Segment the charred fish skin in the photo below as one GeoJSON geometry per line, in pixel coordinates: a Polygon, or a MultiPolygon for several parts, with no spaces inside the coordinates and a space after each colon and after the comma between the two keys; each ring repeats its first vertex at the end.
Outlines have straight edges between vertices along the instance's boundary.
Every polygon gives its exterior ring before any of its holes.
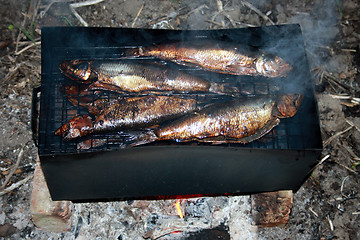
{"type": "Polygon", "coordinates": [[[163,126],[155,132],[159,140],[166,140],[177,139],[184,141],[222,136],[240,139],[251,135],[260,129],[265,126],[265,124],[273,118],[272,113],[272,109],[275,103],[271,99],[263,98],[257,98],[259,99],[248,101],[235,101],[219,105],[217,104],[196,113],[173,122],[165,126],[163,126]]]}
{"type": "Polygon", "coordinates": [[[83,137],[93,133],[104,133],[120,129],[128,129],[148,127],[166,120],[188,112],[194,111],[197,107],[197,103],[195,99],[185,99],[177,97],[161,96],[145,96],[141,97],[122,97],[109,101],[102,99],[97,100],[93,104],[87,105],[89,112],[95,116],[95,121],[92,121],[91,117],[86,115],[80,116],[76,116],[55,131],[55,135],[61,136],[66,140],[71,140],[79,137],[83,137]]]}
{"type": "MultiPolygon", "coordinates": [[[[279,123],[281,118],[291,117],[295,114],[301,103],[302,95],[297,94],[295,95],[286,95],[275,98],[271,97],[258,97],[242,100],[233,101],[226,104],[215,104],[196,113],[177,120],[169,124],[162,126],[154,132],[157,140],[168,140],[187,141],[209,139],[221,136],[226,138],[237,139],[237,142],[246,143],[257,139],[265,135],[279,123]]],[[[151,139],[155,139],[153,136],[151,139]]]]}
{"type": "Polygon", "coordinates": [[[89,83],[95,79],[101,84],[106,87],[102,90],[119,90],[137,93],[137,92],[154,90],[163,91],[190,92],[205,91],[205,92],[209,91],[211,84],[204,79],[169,67],[154,64],[128,60],[119,61],[97,62],[73,60],[74,61],[64,61],[59,67],[62,73],[71,79],[83,83],[89,83]],[[107,85],[109,89],[106,88],[107,85]]]}
{"type": "Polygon", "coordinates": [[[98,75],[98,80],[104,83],[113,85],[118,87],[124,91],[132,92],[136,92],[152,90],[184,92],[203,91],[208,91],[210,87],[210,83],[202,78],[179,71],[171,68],[150,63],[134,63],[134,61],[124,61],[120,62],[116,62],[94,63],[94,69],[98,75]]]}
{"type": "Polygon", "coordinates": [[[94,130],[98,132],[108,131],[112,129],[119,129],[119,127],[124,126],[129,129],[149,127],[165,120],[171,118],[194,111],[197,105],[195,99],[184,99],[176,97],[160,96],[145,96],[147,97],[129,98],[120,101],[112,105],[104,111],[96,119],[94,125],[94,130]]]}
{"type": "Polygon", "coordinates": [[[242,75],[271,77],[284,77],[292,70],[292,66],[286,61],[280,57],[265,53],[259,50],[249,50],[249,46],[234,46],[230,43],[209,41],[199,41],[198,43],[188,42],[164,44],[156,46],[142,47],[135,49],[129,50],[127,54],[138,56],[148,56],[173,61],[179,64],[188,65],[195,65],[206,70],[227,74],[238,75],[242,75]]]}
{"type": "Polygon", "coordinates": [[[93,125],[91,117],[86,115],[82,115],[84,116],[76,116],[71,119],[65,124],[56,130],[54,134],[63,137],[63,139],[68,140],[74,139],[80,137],[85,136],[92,133],[93,131],[93,125]]]}

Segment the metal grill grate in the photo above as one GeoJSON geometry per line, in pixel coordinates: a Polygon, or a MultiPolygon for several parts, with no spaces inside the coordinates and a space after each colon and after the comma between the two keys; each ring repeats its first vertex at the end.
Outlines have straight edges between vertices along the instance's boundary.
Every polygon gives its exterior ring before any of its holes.
{"type": "MultiPolygon", "coordinates": [[[[129,199],[157,196],[200,194],[249,193],[287,189],[297,190],[310,173],[321,153],[322,144],[314,92],[305,53],[301,31],[299,25],[282,25],[256,28],[200,31],[153,30],[135,29],[91,28],[42,28],[42,77],[38,139],[39,155],[48,186],[53,200],[78,200],[118,198],[129,199]],[[228,41],[257,47],[286,59],[294,68],[286,78],[269,79],[258,77],[229,76],[222,74],[210,73],[192,68],[179,67],[183,70],[201,76],[210,81],[230,84],[240,90],[240,95],[231,97],[212,94],[203,94],[191,95],[201,101],[224,101],[230,98],[287,93],[303,93],[304,97],[301,107],[293,118],[281,119],[280,124],[264,137],[248,144],[225,144],[215,145],[193,142],[188,143],[158,142],[138,147],[119,149],[127,138],[126,133],[95,134],[88,137],[94,142],[100,139],[105,141],[105,145],[84,150],[76,149],[80,140],[65,141],[60,137],[54,135],[54,131],[68,120],[77,114],[87,114],[86,109],[71,104],[64,95],[63,86],[74,83],[59,72],[58,65],[65,60],[112,60],[121,59],[124,48],[179,41],[193,41],[198,39],[206,39],[228,41]]],[[[115,93],[106,92],[103,97],[111,99],[116,97],[115,93]]],[[[147,59],[152,62],[157,59],[147,59]]]]}
{"type": "MultiPolygon", "coordinates": [[[[79,106],[73,106],[66,98],[63,91],[65,85],[75,83],[60,73],[58,66],[64,60],[115,60],[123,58],[124,49],[152,43],[192,39],[235,40],[239,35],[246,36],[237,41],[242,44],[246,43],[261,47],[280,56],[291,53],[286,57],[295,68],[287,78],[268,79],[260,77],[236,76],[212,73],[188,67],[177,67],[183,70],[202,77],[212,82],[219,82],[229,84],[238,88],[240,95],[231,98],[265,95],[275,95],[281,93],[302,92],[305,96],[302,104],[298,112],[292,119],[281,119],[281,123],[268,134],[259,140],[246,144],[227,144],[227,146],[243,148],[286,149],[298,149],[296,150],[319,148],[321,144],[317,114],[311,81],[302,42],[301,31],[296,25],[278,26],[276,35],[267,29],[248,30],[240,29],[217,31],[191,31],[185,32],[177,31],[114,29],[52,28],[44,28],[42,47],[43,65],[39,141],[39,155],[64,154],[119,149],[125,141],[129,141],[126,132],[118,132],[106,134],[93,134],[84,140],[90,139],[92,143],[100,139],[106,143],[99,147],[95,147],[85,150],[78,149],[78,144],[85,139],[77,139],[73,141],[66,141],[58,136],[54,136],[54,131],[68,120],[76,115],[87,114],[87,110],[79,106]]],[[[199,102],[222,101],[229,97],[210,94],[192,94],[199,102]]],[[[106,91],[103,96],[110,99],[118,95],[106,91]]],[[[153,143],[152,145],[162,145],[173,144],[172,142],[153,143]]],[[[180,143],[187,145],[194,145],[194,143],[180,143]]],[[[209,145],[204,143],[198,143],[195,145],[209,145]]]]}

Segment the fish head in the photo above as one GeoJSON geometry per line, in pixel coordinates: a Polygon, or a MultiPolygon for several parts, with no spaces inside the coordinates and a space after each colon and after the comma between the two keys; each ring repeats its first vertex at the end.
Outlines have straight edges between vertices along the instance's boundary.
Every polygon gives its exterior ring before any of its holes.
{"type": "Polygon", "coordinates": [[[261,57],[257,59],[256,64],[256,68],[257,72],[264,76],[269,77],[282,77],[286,76],[288,72],[292,71],[292,66],[286,61],[282,58],[278,56],[274,56],[270,54],[265,54],[261,56],[261,57]]]}
{"type": "Polygon", "coordinates": [[[86,115],[82,115],[84,116],[75,116],[75,117],[71,119],[66,123],[55,131],[55,135],[61,136],[66,140],[71,140],[76,138],[85,136],[92,132],[92,129],[93,125],[91,117],[86,115]]]}
{"type": "Polygon", "coordinates": [[[91,81],[90,77],[91,75],[91,63],[87,61],[73,60],[69,60],[71,61],[64,61],[60,64],[59,68],[64,75],[75,81],[77,81],[83,83],[90,83],[91,81]]]}
{"type": "Polygon", "coordinates": [[[280,118],[285,118],[292,117],[295,115],[299,108],[302,102],[303,96],[304,95],[298,94],[285,94],[287,95],[282,95],[278,98],[276,108],[274,115],[280,118]]]}

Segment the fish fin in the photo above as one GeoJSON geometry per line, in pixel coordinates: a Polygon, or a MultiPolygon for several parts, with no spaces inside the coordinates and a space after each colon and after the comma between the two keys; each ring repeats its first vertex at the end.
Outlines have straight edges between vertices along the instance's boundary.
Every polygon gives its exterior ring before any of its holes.
{"type": "Polygon", "coordinates": [[[246,137],[239,139],[238,143],[243,143],[243,144],[251,142],[256,140],[262,137],[268,133],[275,127],[280,123],[280,119],[278,118],[274,118],[274,119],[267,122],[263,128],[259,129],[256,133],[246,137]]]}
{"type": "Polygon", "coordinates": [[[238,75],[253,75],[251,76],[257,75],[257,72],[255,68],[244,67],[239,65],[227,65],[226,67],[226,71],[223,71],[229,74],[238,75]]]}
{"type": "Polygon", "coordinates": [[[197,141],[201,142],[210,143],[213,145],[217,145],[221,144],[228,143],[227,139],[223,136],[217,136],[215,137],[205,138],[201,139],[197,139],[197,141]]]}
{"type": "Polygon", "coordinates": [[[104,147],[105,144],[114,144],[121,148],[133,147],[153,142],[157,139],[157,137],[152,130],[146,130],[142,131],[122,131],[110,133],[111,134],[106,134],[107,138],[93,138],[93,137],[82,140],[77,144],[77,149],[88,149],[99,148],[104,147]]]}
{"type": "Polygon", "coordinates": [[[217,71],[203,67],[195,63],[189,62],[185,60],[169,59],[171,61],[179,65],[184,66],[189,68],[193,68],[201,70],[208,71],[217,72],[217,71]]]}
{"type": "Polygon", "coordinates": [[[120,88],[114,85],[109,84],[98,81],[95,81],[97,82],[93,82],[90,86],[89,84],[89,90],[100,90],[111,91],[119,93],[125,93],[120,88]]]}

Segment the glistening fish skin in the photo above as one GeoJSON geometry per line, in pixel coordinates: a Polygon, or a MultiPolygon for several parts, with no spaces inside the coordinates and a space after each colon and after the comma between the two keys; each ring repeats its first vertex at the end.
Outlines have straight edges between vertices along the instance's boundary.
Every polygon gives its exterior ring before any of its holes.
{"type": "Polygon", "coordinates": [[[133,92],[150,91],[169,91],[184,92],[209,91],[211,86],[209,82],[199,77],[182,72],[168,67],[150,63],[141,62],[133,60],[129,60],[104,62],[97,62],[73,60],[74,61],[64,61],[59,67],[63,74],[69,77],[73,80],[85,83],[91,82],[95,80],[93,87],[97,89],[108,90],[133,92]]]}
{"type": "Polygon", "coordinates": [[[215,104],[199,111],[162,126],[138,141],[142,144],[158,140],[173,140],[185,142],[194,140],[199,141],[217,142],[212,140],[220,137],[225,142],[231,142],[246,143],[257,139],[263,136],[280,123],[280,118],[293,117],[297,111],[302,101],[302,95],[296,94],[291,95],[283,95],[276,97],[256,97],[240,100],[232,101],[225,104],[215,104]]]}
{"type": "Polygon", "coordinates": [[[217,41],[199,41],[197,42],[185,42],[166,44],[156,46],[142,47],[136,49],[128,50],[127,54],[138,56],[150,56],[166,60],[173,61],[177,63],[186,65],[190,64],[195,65],[207,70],[226,74],[258,76],[273,77],[281,77],[286,76],[288,72],[292,70],[292,66],[279,56],[274,56],[265,53],[257,49],[251,49],[247,46],[243,46],[217,41]]]}
{"type": "Polygon", "coordinates": [[[62,136],[64,139],[69,140],[88,135],[95,132],[107,132],[119,129],[130,129],[135,128],[148,127],[179,115],[195,110],[196,106],[196,100],[192,99],[184,99],[176,97],[162,96],[146,96],[142,97],[136,97],[130,98],[120,97],[111,101],[102,99],[94,101],[94,103],[87,106],[90,113],[96,116],[94,123],[88,115],[76,116],[68,121],[68,122],[55,131],[55,135],[62,136]]]}

